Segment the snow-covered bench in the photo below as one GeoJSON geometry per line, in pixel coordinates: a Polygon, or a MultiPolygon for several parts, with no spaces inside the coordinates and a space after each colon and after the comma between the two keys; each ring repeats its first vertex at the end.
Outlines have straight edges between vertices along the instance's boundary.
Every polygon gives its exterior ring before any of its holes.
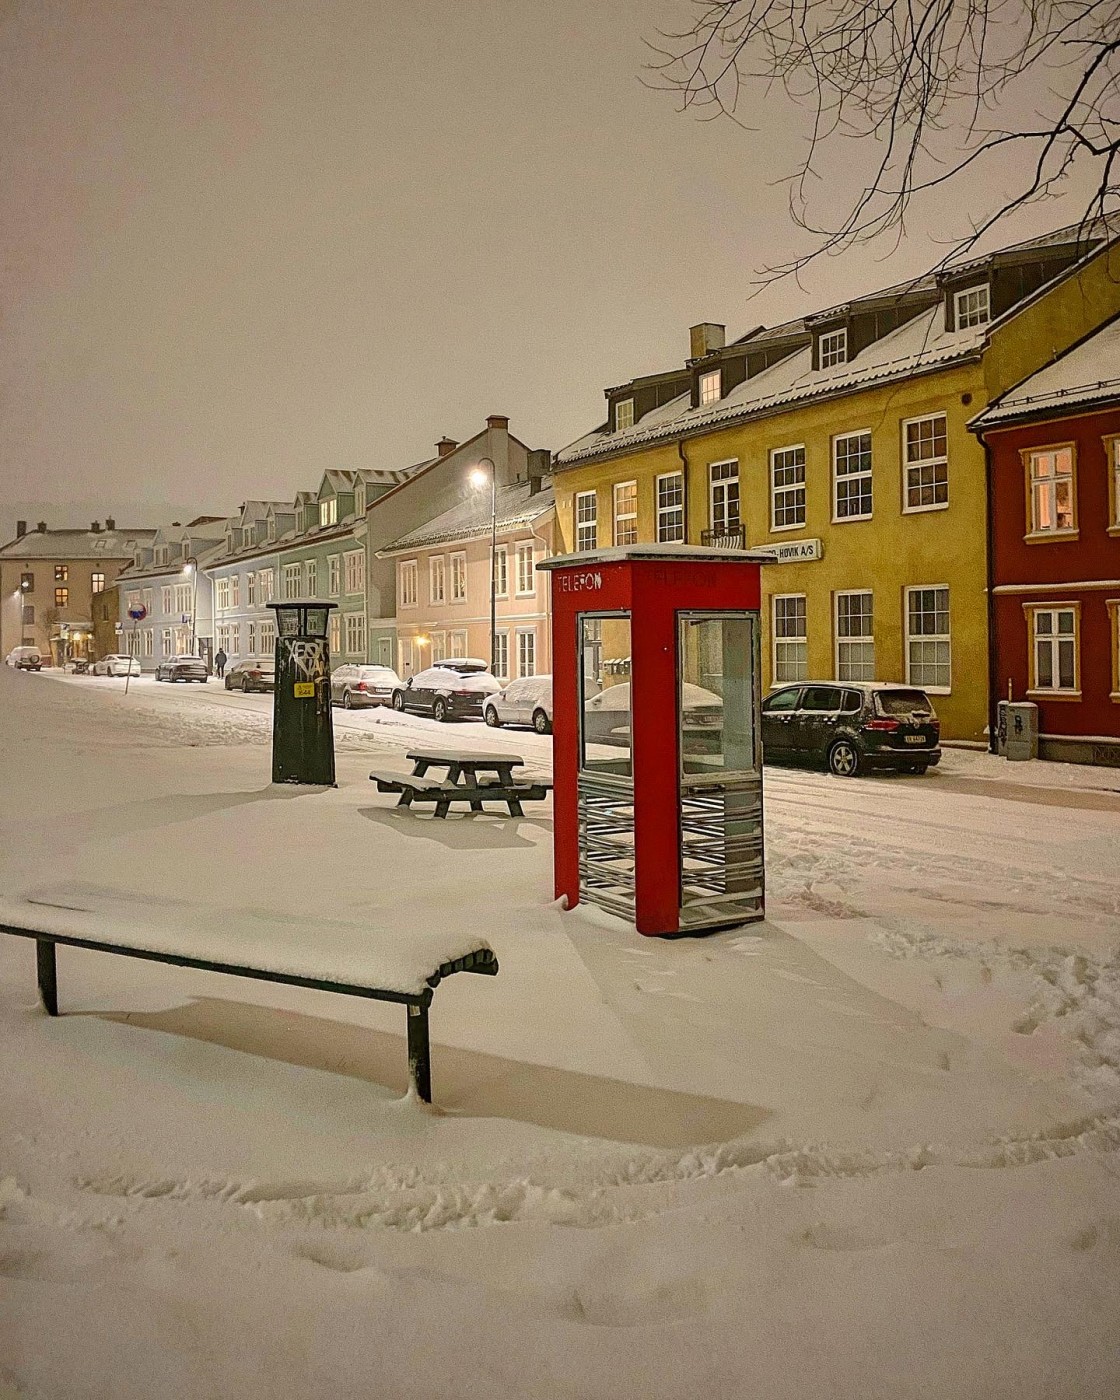
{"type": "Polygon", "coordinates": [[[71,887],[0,900],[0,932],[36,940],[38,988],[47,1014],[58,1016],[56,948],[59,944],[253,979],[403,1004],[407,1007],[407,1040],[410,1084],[421,1101],[432,1101],[428,1011],[437,984],[457,971],[495,975],[499,962],[484,938],[455,929],[414,931],[400,925],[388,930],[312,917],[189,904],[183,901],[137,896],[121,891],[71,887]]]}

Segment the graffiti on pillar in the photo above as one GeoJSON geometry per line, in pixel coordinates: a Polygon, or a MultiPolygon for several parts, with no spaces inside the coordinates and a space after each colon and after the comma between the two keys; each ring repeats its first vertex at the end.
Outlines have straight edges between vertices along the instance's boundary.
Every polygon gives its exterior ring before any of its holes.
{"type": "Polygon", "coordinates": [[[325,677],[327,673],[327,642],[323,639],[295,639],[286,642],[293,668],[304,681],[314,682],[325,677]]]}

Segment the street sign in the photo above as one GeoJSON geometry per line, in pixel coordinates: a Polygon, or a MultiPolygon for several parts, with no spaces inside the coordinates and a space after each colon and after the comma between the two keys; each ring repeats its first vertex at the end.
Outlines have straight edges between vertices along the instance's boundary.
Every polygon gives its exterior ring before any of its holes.
{"type": "Polygon", "coordinates": [[[119,635],[123,633],[124,629],[123,624],[118,621],[115,625],[115,633],[119,635]]]}
{"type": "Polygon", "coordinates": [[[128,616],[135,622],[139,622],[145,619],[148,614],[147,608],[142,604],[128,610],[128,616]]]}

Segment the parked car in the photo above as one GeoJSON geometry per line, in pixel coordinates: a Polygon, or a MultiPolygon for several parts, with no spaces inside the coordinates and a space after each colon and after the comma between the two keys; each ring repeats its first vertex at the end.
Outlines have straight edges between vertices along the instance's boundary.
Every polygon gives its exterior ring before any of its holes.
{"type": "Polygon", "coordinates": [[[541,675],[513,680],[501,690],[483,701],[483,717],[489,726],[498,727],[504,724],[517,725],[530,725],[541,735],[550,733],[552,728],[553,704],[551,675],[541,675]]]}
{"type": "Polygon", "coordinates": [[[335,668],[331,676],[331,703],[341,703],[345,709],[360,707],[391,704],[394,690],[401,685],[400,678],[392,668],[378,664],[344,664],[335,668]]]}
{"type": "Polygon", "coordinates": [[[227,669],[224,679],[225,690],[239,690],[243,692],[267,692],[275,690],[275,661],[273,657],[245,658],[227,669]]]}
{"type": "Polygon", "coordinates": [[[895,682],[817,682],[781,686],[770,693],[762,704],[762,736],[765,762],[825,763],[836,776],[852,776],[864,769],[893,769],[921,774],[940,761],[940,724],[928,696],[920,689],[895,682]]]}
{"type": "Polygon", "coordinates": [[[7,665],[16,669],[38,671],[42,669],[43,663],[43,658],[37,646],[19,646],[14,648],[5,659],[7,665]]]}
{"type": "Polygon", "coordinates": [[[100,658],[92,664],[91,673],[98,676],[140,676],[141,668],[138,658],[124,654],[111,654],[100,658]]]}
{"type": "MultiPolygon", "coordinates": [[[[585,701],[583,723],[584,743],[629,746],[631,739],[631,714],[630,683],[626,681],[604,687],[601,691],[585,701]]],[[[718,694],[687,682],[683,688],[684,709],[683,726],[688,747],[693,750],[717,747],[722,730],[723,700],[718,694]],[[710,735],[710,742],[705,743],[705,735],[710,735]]]]}
{"type": "Polygon", "coordinates": [[[426,713],[441,722],[454,718],[481,717],[485,699],[502,688],[489,670],[485,661],[472,658],[444,659],[393,689],[391,702],[394,710],[426,713]]]}
{"type": "Polygon", "coordinates": [[[158,663],[154,677],[158,681],[197,681],[205,684],[208,678],[205,662],[199,657],[191,655],[179,655],[158,663]]]}

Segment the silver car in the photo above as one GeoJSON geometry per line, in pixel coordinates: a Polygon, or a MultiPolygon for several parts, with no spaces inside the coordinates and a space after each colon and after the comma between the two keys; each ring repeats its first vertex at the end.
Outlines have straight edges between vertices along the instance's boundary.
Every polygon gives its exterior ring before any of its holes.
{"type": "Polygon", "coordinates": [[[381,705],[391,705],[393,692],[400,684],[400,678],[392,668],[378,664],[344,664],[335,668],[331,676],[331,703],[340,703],[345,709],[381,705]]]}
{"type": "Polygon", "coordinates": [[[92,675],[101,675],[110,677],[137,676],[141,675],[141,667],[138,658],[123,654],[111,654],[100,658],[92,664],[91,671],[92,675]]]}
{"type": "Polygon", "coordinates": [[[206,664],[200,657],[189,655],[179,655],[160,662],[155,671],[155,680],[160,681],[196,681],[204,684],[208,680],[206,664]]]}
{"type": "Polygon", "coordinates": [[[486,699],[483,708],[484,719],[489,726],[498,727],[505,724],[530,726],[543,735],[551,732],[553,714],[552,675],[539,675],[510,681],[502,690],[486,699]]]}

